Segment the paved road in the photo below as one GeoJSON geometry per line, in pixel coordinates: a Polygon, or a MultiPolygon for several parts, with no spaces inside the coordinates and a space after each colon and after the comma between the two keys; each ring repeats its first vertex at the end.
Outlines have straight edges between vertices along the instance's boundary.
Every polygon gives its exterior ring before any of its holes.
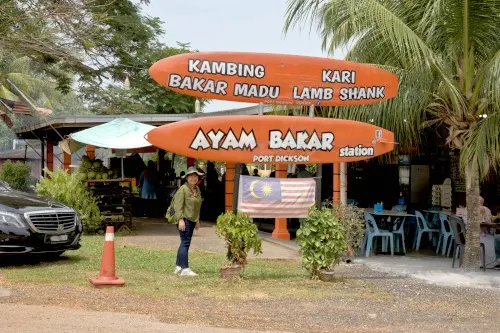
{"type": "Polygon", "coordinates": [[[0,313],[10,315],[4,315],[0,316],[0,332],[5,333],[65,333],[69,332],[74,333],[136,333],[141,332],[154,333],[158,332],[165,333],[173,332],[178,333],[190,333],[194,332],[201,333],[261,333],[264,331],[258,331],[218,328],[188,325],[179,325],[162,323],[150,316],[107,312],[99,312],[53,307],[15,304],[4,304],[0,303],[0,313]]]}

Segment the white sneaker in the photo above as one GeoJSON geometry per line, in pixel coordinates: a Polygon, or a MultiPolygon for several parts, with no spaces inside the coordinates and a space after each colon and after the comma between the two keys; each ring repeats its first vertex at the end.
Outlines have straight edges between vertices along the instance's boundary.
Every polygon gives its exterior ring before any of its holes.
{"type": "Polygon", "coordinates": [[[175,274],[179,274],[182,270],[183,269],[179,266],[176,266],[176,267],[173,273],[175,274]]]}
{"type": "Polygon", "coordinates": [[[180,276],[197,276],[197,274],[193,272],[190,268],[186,268],[181,271],[180,276]]]}

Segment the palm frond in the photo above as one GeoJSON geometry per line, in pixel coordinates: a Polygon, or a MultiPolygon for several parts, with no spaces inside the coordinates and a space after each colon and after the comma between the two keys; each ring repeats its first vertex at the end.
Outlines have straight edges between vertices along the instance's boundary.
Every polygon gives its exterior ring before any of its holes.
{"type": "Polygon", "coordinates": [[[496,112],[483,119],[468,131],[468,135],[466,137],[464,146],[461,150],[461,165],[470,165],[478,171],[481,177],[486,177],[492,168],[496,172],[500,167],[500,112],[496,112]]]}
{"type": "Polygon", "coordinates": [[[489,61],[485,63],[482,67],[478,69],[475,85],[475,97],[478,101],[483,100],[487,102],[493,109],[500,110],[500,46],[497,52],[491,57],[489,61]]]}
{"type": "Polygon", "coordinates": [[[1,84],[0,85],[0,98],[3,98],[11,100],[18,100],[18,97],[9,90],[5,85],[1,84]]]}

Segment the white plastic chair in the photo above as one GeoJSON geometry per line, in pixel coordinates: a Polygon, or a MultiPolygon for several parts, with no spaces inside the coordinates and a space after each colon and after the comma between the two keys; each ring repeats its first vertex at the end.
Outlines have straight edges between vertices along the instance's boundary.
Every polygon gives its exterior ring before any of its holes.
{"type": "Polygon", "coordinates": [[[373,249],[373,241],[375,237],[381,237],[383,244],[383,249],[386,249],[386,246],[383,241],[387,241],[386,237],[388,237],[390,242],[391,254],[393,257],[394,253],[394,237],[392,233],[387,230],[379,229],[373,216],[369,213],[365,213],[366,233],[366,245],[365,256],[368,258],[373,249]]]}
{"type": "Polygon", "coordinates": [[[395,219],[393,226],[393,230],[392,232],[395,238],[396,242],[396,251],[400,252],[399,251],[399,239],[400,237],[404,253],[406,253],[405,238],[405,230],[404,230],[406,219],[405,217],[399,217],[395,219]]]}
{"type": "Polygon", "coordinates": [[[454,235],[452,227],[449,221],[447,216],[443,214],[439,214],[440,224],[441,222],[441,227],[436,253],[438,253],[441,245],[442,249],[442,255],[446,254],[449,258],[453,243],[453,239],[454,235]]]}
{"type": "Polygon", "coordinates": [[[413,248],[419,251],[421,240],[423,233],[428,233],[430,241],[432,238],[432,233],[438,233],[441,231],[438,229],[430,229],[427,221],[424,217],[421,212],[417,211],[415,211],[415,213],[417,221],[417,234],[414,240],[413,248]]]}

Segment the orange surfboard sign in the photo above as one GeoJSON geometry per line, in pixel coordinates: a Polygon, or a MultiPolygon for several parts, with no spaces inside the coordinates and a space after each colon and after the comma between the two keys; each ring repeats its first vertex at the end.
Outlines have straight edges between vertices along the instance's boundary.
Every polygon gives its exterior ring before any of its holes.
{"type": "Polygon", "coordinates": [[[394,133],[371,124],[348,120],[283,116],[214,116],[212,117],[202,117],[160,126],[147,133],[145,137],[148,142],[157,147],[183,156],[207,160],[240,163],[251,163],[316,164],[340,162],[351,162],[364,160],[390,152],[394,147],[394,133]]]}
{"type": "Polygon", "coordinates": [[[150,76],[158,83],[173,91],[201,98],[253,103],[284,105],[306,105],[333,106],[371,104],[396,97],[398,89],[398,76],[392,73],[370,65],[333,59],[293,55],[234,52],[202,52],[182,54],[162,59],[151,66],[149,70],[150,76]]]}

